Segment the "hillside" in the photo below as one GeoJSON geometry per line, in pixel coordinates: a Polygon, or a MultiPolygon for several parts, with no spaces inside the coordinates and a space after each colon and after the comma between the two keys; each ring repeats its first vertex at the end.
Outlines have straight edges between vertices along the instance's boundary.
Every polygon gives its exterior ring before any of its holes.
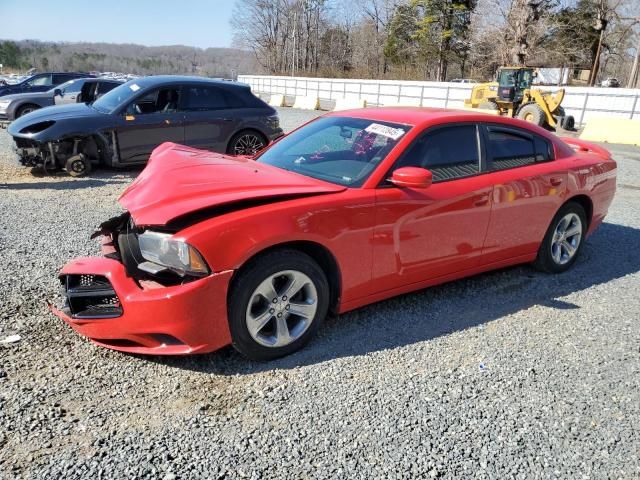
{"type": "Polygon", "coordinates": [[[0,41],[0,61],[6,69],[25,70],[32,67],[42,70],[93,71],[91,70],[130,73],[142,75],[151,74],[175,74],[196,73],[209,76],[232,77],[232,70],[238,73],[256,72],[254,56],[250,52],[229,48],[213,48],[203,49],[180,45],[153,47],[131,44],[89,43],[65,43],[43,42],[31,40],[15,41],[0,41]]]}

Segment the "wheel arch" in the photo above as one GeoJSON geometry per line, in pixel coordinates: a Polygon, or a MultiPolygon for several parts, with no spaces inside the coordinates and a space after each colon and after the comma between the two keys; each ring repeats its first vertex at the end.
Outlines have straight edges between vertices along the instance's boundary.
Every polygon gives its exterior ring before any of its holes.
{"type": "Polygon", "coordinates": [[[278,250],[296,250],[306,254],[310,257],[318,264],[325,274],[329,285],[330,293],[329,312],[332,314],[337,314],[342,290],[342,278],[340,269],[337,260],[331,251],[323,245],[314,241],[304,240],[296,240],[272,245],[255,253],[244,261],[242,265],[236,270],[231,280],[231,286],[241,270],[252,261],[262,256],[278,250]]]}
{"type": "Polygon", "coordinates": [[[13,107],[14,115],[17,118],[18,113],[22,111],[25,107],[33,107],[33,110],[37,110],[43,108],[42,106],[38,104],[33,102],[33,101],[26,100],[21,103],[13,107]]]}
{"type": "Polygon", "coordinates": [[[587,229],[590,227],[592,219],[593,213],[593,202],[591,198],[587,195],[583,194],[579,194],[571,197],[566,200],[560,208],[564,207],[568,203],[577,203],[582,206],[585,212],[587,219],[587,229]]]}

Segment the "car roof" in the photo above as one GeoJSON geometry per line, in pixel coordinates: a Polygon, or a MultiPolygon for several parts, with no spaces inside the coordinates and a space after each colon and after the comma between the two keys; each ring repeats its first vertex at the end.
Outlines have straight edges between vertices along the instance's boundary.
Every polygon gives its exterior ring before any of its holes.
{"type": "Polygon", "coordinates": [[[445,123],[468,122],[499,123],[524,129],[545,137],[554,142],[556,137],[544,129],[529,122],[505,116],[493,115],[477,110],[460,110],[426,107],[367,107],[369,108],[330,112],[325,116],[335,116],[352,117],[375,121],[382,121],[419,127],[445,123]]]}
{"type": "Polygon", "coordinates": [[[349,116],[372,120],[384,121],[409,125],[418,125],[440,119],[449,119],[453,121],[475,121],[479,114],[483,120],[488,121],[487,114],[469,111],[427,107],[370,107],[364,109],[346,110],[328,113],[329,116],[349,116]]]}
{"type": "Polygon", "coordinates": [[[196,83],[222,86],[231,86],[237,88],[247,88],[249,87],[245,84],[229,80],[217,79],[196,76],[176,75],[156,75],[137,78],[129,81],[146,88],[155,86],[179,84],[190,83],[196,83]]]}

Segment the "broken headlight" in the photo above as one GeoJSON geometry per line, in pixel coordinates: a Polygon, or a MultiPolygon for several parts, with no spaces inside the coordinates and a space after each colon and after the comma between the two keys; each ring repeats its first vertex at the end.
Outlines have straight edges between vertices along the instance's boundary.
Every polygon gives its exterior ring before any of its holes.
{"type": "Polygon", "coordinates": [[[187,243],[181,240],[175,239],[169,234],[151,231],[147,231],[138,236],[139,247],[142,255],[148,261],[137,266],[141,269],[150,273],[158,273],[166,267],[182,276],[186,275],[203,276],[209,274],[209,268],[199,252],[193,247],[187,243]]]}

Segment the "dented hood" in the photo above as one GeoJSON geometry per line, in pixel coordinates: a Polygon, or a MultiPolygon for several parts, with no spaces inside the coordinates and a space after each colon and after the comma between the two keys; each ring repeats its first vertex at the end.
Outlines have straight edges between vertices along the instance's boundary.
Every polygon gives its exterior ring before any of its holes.
{"type": "Polygon", "coordinates": [[[180,216],[200,210],[247,200],[342,192],[344,187],[301,175],[245,158],[228,156],[187,147],[171,143],[164,143],[154,150],[146,167],[120,197],[119,203],[129,211],[136,225],[164,225],[180,216]]]}

